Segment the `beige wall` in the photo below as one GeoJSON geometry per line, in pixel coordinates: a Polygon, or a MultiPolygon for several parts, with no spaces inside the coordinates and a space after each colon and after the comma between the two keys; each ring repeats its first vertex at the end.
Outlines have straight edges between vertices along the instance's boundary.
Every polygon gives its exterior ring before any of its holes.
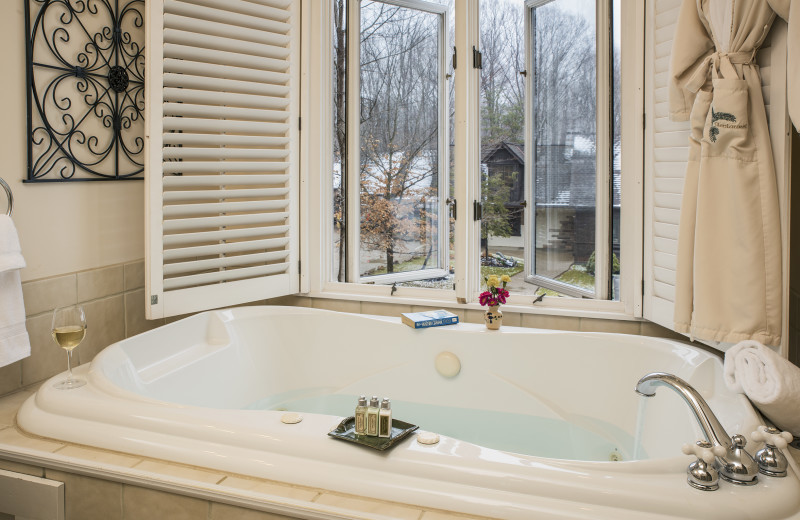
{"type": "MultiPolygon", "coordinates": [[[[3,72],[0,76],[0,176],[10,184],[14,195],[14,221],[18,230],[27,267],[21,271],[22,280],[32,280],[138,260],[144,257],[144,181],[125,181],[40,184],[23,184],[27,166],[25,54],[24,15],[23,1],[3,0],[0,4],[0,46],[3,50],[3,72]]],[[[5,211],[5,200],[0,202],[0,211],[5,211]]]]}

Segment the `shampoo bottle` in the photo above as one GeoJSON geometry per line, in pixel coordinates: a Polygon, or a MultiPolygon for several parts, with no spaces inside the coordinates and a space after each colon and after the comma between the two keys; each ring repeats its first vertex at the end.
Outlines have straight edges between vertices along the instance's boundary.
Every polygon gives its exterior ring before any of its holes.
{"type": "Polygon", "coordinates": [[[358,435],[362,435],[366,434],[366,424],[367,406],[367,402],[366,397],[362,395],[358,398],[358,403],[355,409],[355,433],[358,435]]]}
{"type": "Polygon", "coordinates": [[[391,437],[392,425],[391,408],[389,398],[384,398],[381,403],[379,418],[378,437],[391,437]]]}
{"type": "Polygon", "coordinates": [[[378,436],[379,401],[377,396],[373,396],[370,400],[366,415],[367,420],[366,429],[366,434],[372,436],[378,436]]]}

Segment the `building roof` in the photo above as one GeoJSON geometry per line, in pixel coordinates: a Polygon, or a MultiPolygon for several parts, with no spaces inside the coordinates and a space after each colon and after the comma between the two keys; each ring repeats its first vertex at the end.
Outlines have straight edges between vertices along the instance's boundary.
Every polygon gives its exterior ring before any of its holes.
{"type": "MultiPolygon", "coordinates": [[[[596,147],[594,136],[572,135],[567,138],[568,143],[556,145],[538,145],[535,156],[536,166],[536,205],[548,207],[596,207],[596,147]]],[[[499,142],[483,147],[481,155],[483,165],[489,170],[493,159],[499,152],[504,151],[524,167],[524,145],[510,142],[499,142]]],[[[616,207],[620,207],[621,165],[621,156],[619,144],[614,147],[612,184],[613,182],[612,204],[616,207]]]]}

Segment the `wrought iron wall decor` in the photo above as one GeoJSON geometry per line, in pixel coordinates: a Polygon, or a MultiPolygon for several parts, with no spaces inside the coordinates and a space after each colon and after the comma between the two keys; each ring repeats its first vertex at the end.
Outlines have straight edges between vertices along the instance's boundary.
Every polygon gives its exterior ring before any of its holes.
{"type": "Polygon", "coordinates": [[[28,101],[28,172],[26,182],[47,182],[143,179],[144,59],[144,0],[22,0],[25,6],[28,101]]]}

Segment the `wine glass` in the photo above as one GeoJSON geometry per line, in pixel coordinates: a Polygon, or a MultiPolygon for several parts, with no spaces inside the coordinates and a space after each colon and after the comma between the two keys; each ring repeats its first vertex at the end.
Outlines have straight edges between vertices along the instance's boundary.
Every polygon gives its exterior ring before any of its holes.
{"type": "Polygon", "coordinates": [[[55,309],[53,315],[51,331],[54,341],[62,348],[67,351],[68,361],[68,377],[54,385],[55,388],[63,390],[78,388],[86,384],[85,380],[73,378],[71,366],[72,351],[83,341],[86,330],[86,319],[84,309],[79,305],[72,306],[55,309]]]}

